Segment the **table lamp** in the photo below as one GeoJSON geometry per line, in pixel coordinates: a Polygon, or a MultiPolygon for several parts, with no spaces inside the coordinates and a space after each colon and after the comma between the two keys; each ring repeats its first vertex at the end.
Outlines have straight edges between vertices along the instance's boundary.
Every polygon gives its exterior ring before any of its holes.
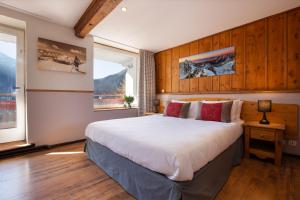
{"type": "Polygon", "coordinates": [[[271,112],[272,110],[272,101],[270,100],[258,100],[258,112],[263,112],[263,116],[259,123],[262,124],[267,124],[271,123],[267,120],[266,113],[267,112],[271,112]]]}

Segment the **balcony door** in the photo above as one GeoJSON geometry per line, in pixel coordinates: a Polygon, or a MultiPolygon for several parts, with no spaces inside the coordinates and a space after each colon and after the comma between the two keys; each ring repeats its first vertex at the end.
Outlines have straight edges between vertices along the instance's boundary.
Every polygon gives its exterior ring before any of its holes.
{"type": "Polygon", "coordinates": [[[25,105],[24,82],[24,31],[7,27],[0,25],[0,143],[3,143],[15,141],[25,140],[25,105]]]}

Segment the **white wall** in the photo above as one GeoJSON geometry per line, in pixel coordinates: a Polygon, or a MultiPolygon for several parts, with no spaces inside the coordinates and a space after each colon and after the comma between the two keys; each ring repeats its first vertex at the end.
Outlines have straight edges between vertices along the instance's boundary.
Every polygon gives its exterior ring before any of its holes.
{"type": "Polygon", "coordinates": [[[3,15],[25,21],[26,25],[25,39],[26,45],[27,73],[27,89],[54,89],[77,90],[92,90],[93,86],[92,77],[93,39],[90,35],[83,39],[76,37],[72,28],[66,27],[38,19],[31,16],[13,11],[6,8],[0,7],[0,13],[3,15]],[[37,69],[37,43],[38,37],[40,37],[60,42],[76,45],[87,49],[87,75],[64,73],[60,72],[44,71],[37,69]]]}
{"type": "MultiPolygon", "coordinates": [[[[193,97],[208,97],[206,98],[213,97],[225,98],[234,99],[238,99],[250,101],[255,101],[255,102],[260,99],[265,99],[272,100],[273,103],[295,104],[299,104],[298,105],[300,109],[300,93],[271,93],[265,92],[267,93],[259,93],[237,94],[208,94],[186,95],[172,95],[166,94],[158,95],[158,99],[159,97],[163,103],[170,100],[175,99],[179,99],[193,97]]],[[[298,136],[297,145],[295,146],[290,146],[286,144],[284,146],[284,152],[290,153],[293,154],[300,155],[300,129],[299,131],[300,117],[298,112],[299,119],[298,117],[298,136]]]]}
{"type": "MultiPolygon", "coordinates": [[[[0,6],[0,13],[3,15],[25,21],[26,22],[25,43],[26,81],[26,89],[79,90],[89,91],[93,90],[93,39],[90,35],[83,39],[75,37],[73,29],[42,20],[29,15],[17,12],[0,6]],[[37,69],[37,43],[38,37],[74,45],[86,48],[87,56],[87,74],[80,74],[48,71],[44,71],[37,69]]],[[[38,145],[45,144],[52,144],[61,143],[84,138],[84,129],[89,122],[100,120],[125,117],[137,116],[137,110],[128,110],[102,111],[94,112],[92,104],[92,93],[46,92],[27,92],[28,138],[30,142],[34,142],[38,145]]]]}

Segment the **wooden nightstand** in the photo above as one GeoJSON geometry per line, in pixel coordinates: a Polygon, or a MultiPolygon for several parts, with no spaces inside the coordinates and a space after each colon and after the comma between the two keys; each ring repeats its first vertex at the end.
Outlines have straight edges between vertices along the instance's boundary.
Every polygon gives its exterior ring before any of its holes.
{"type": "Polygon", "coordinates": [[[271,158],[275,160],[275,164],[279,166],[281,165],[283,138],[286,127],[284,124],[278,124],[272,123],[268,125],[259,124],[258,122],[247,122],[244,124],[245,130],[245,156],[249,158],[249,154],[253,154],[260,158],[264,159],[267,158],[271,158]]]}

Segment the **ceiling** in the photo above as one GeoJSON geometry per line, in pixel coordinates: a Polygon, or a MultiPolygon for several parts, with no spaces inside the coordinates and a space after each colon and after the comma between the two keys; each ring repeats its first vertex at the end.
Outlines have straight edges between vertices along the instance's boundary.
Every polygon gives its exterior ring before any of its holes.
{"type": "Polygon", "coordinates": [[[113,12],[109,15],[99,24],[92,30],[91,34],[113,41],[115,41],[140,49],[145,49],[157,52],[169,48],[216,33],[278,13],[295,7],[300,6],[300,0],[123,0],[113,12]],[[127,12],[122,12],[120,8],[124,6],[127,7],[127,12]]]}
{"type": "Polygon", "coordinates": [[[74,26],[84,12],[92,1],[93,0],[0,0],[0,6],[6,7],[32,15],[39,18],[59,24],[70,27],[74,27],[74,26]]]}
{"type": "MultiPolygon", "coordinates": [[[[300,6],[300,0],[123,0],[105,19],[92,30],[91,34],[98,37],[134,48],[145,49],[156,52],[169,48],[203,37],[235,27],[259,19],[293,8],[300,6]],[[120,8],[127,7],[127,12],[122,12],[120,8]]],[[[41,0],[0,0],[0,5],[12,8],[38,17],[52,22],[70,27],[74,26],[92,0],[53,0],[49,1],[41,0]]]]}

